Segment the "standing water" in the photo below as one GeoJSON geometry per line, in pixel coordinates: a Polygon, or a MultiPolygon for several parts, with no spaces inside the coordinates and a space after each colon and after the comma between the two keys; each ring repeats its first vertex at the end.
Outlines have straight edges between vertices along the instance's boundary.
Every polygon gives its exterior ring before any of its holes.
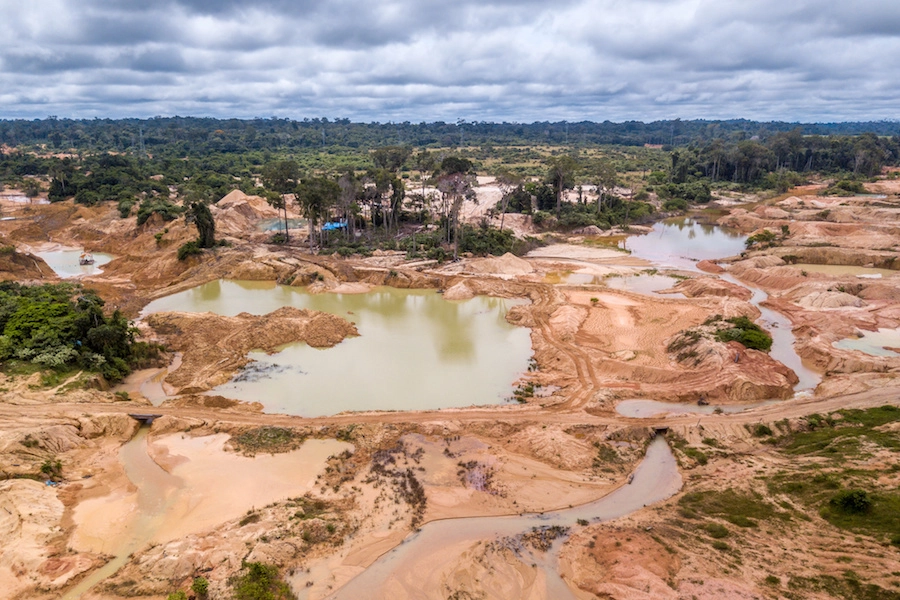
{"type": "Polygon", "coordinates": [[[531,353],[529,329],[510,325],[504,317],[510,308],[526,300],[479,297],[464,301],[447,301],[434,291],[379,288],[364,294],[309,294],[302,288],[278,285],[271,282],[217,281],[152,302],[143,313],[174,310],[235,315],[243,311],[263,315],[285,305],[333,313],[355,323],[361,336],[346,339],[333,348],[317,349],[298,342],[271,356],[259,351],[248,354],[255,361],[228,382],[210,392],[236,399],[261,402],[267,411],[306,416],[330,415],[349,410],[419,410],[503,403],[512,393],[512,384],[526,371],[531,353]]]}
{"type": "Polygon", "coordinates": [[[82,265],[78,262],[84,251],[77,249],[60,249],[48,251],[37,251],[33,253],[42,258],[53,271],[61,278],[71,278],[98,274],[102,272],[99,267],[108,263],[113,259],[113,255],[102,253],[93,253],[94,263],[87,265],[82,265]]]}
{"type": "Polygon", "coordinates": [[[738,254],[745,249],[745,236],[736,231],[725,229],[715,225],[704,224],[688,216],[656,222],[649,234],[628,236],[623,242],[623,247],[630,251],[632,255],[652,262],[660,267],[697,271],[696,263],[701,260],[711,260],[738,254]]]}

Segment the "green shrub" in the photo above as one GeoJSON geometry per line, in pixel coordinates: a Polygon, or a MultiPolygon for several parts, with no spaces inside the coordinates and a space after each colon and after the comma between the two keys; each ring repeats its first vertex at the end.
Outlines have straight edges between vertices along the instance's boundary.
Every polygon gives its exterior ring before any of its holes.
{"type": "Polygon", "coordinates": [[[288,584],[281,580],[276,567],[258,562],[244,563],[241,574],[232,580],[234,595],[234,600],[296,600],[288,584]]]}
{"type": "Polygon", "coordinates": [[[846,514],[863,514],[870,511],[873,503],[867,492],[863,490],[856,489],[852,490],[842,490],[829,500],[829,505],[846,514]]]}
{"type": "Polygon", "coordinates": [[[720,524],[714,523],[706,525],[705,529],[710,536],[715,539],[719,539],[727,537],[730,534],[727,528],[720,524]]]}
{"type": "Polygon", "coordinates": [[[124,219],[129,217],[136,202],[135,198],[129,198],[118,201],[118,207],[120,218],[124,219]]]}
{"type": "Polygon", "coordinates": [[[187,242],[178,248],[177,255],[178,261],[185,261],[188,257],[202,254],[202,250],[198,241],[196,239],[191,241],[187,242]]]}
{"type": "Polygon", "coordinates": [[[753,435],[757,437],[769,436],[773,435],[771,428],[764,424],[760,423],[754,427],[753,431],[753,435]]]}
{"type": "Polygon", "coordinates": [[[716,333],[716,338],[721,342],[736,341],[747,348],[768,352],[771,348],[772,342],[772,338],[759,326],[746,317],[742,316],[727,319],[726,322],[732,324],[734,327],[719,329],[716,333]]]}
{"type": "Polygon", "coordinates": [[[183,212],[183,208],[161,198],[149,198],[141,202],[138,209],[137,218],[137,225],[142,225],[154,214],[160,214],[164,221],[171,221],[176,219],[183,212]]]}
{"type": "Polygon", "coordinates": [[[201,576],[195,578],[192,583],[191,589],[198,597],[203,598],[207,596],[209,587],[209,583],[207,579],[201,576]]]}

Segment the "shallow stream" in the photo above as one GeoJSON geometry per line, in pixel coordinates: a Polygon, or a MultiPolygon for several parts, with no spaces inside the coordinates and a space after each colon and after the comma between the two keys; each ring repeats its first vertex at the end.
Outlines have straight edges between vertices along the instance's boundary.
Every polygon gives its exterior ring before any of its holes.
{"type": "MultiPolygon", "coordinates": [[[[664,439],[658,437],[649,444],[644,459],[635,470],[632,483],[624,485],[599,500],[566,510],[517,516],[460,518],[431,522],[406,538],[403,543],[388,552],[333,594],[332,599],[389,598],[387,585],[394,592],[403,589],[406,597],[416,597],[416,586],[425,578],[432,576],[429,559],[451,546],[467,542],[473,544],[480,540],[495,540],[516,546],[516,537],[535,528],[558,526],[568,528],[577,527],[579,521],[599,522],[618,518],[670,497],[681,488],[682,482],[676,461],[664,439]]],[[[558,541],[547,554],[541,557],[532,555],[528,559],[545,572],[548,589],[545,597],[554,599],[575,597],[558,573],[558,553],[561,545],[558,541]]]]}

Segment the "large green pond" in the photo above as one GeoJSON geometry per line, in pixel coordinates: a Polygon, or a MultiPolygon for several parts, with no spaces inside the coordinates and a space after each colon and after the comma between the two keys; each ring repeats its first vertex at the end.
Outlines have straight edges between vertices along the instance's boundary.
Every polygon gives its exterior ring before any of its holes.
{"type": "Polygon", "coordinates": [[[510,325],[504,318],[510,307],[527,301],[481,297],[463,301],[448,301],[432,290],[405,290],[382,287],[365,294],[307,294],[304,288],[277,285],[271,282],[225,281],[219,280],[151,302],[143,313],[166,311],[210,312],[230,316],[243,312],[263,315],[283,306],[312,309],[339,315],[355,323],[360,334],[328,349],[316,349],[303,344],[291,344],[275,355],[255,351],[249,355],[255,361],[228,383],[211,391],[235,399],[262,402],[266,411],[311,416],[331,415],[344,411],[383,410],[417,410],[505,403],[512,393],[514,382],[526,371],[531,353],[530,330],[510,325]]]}

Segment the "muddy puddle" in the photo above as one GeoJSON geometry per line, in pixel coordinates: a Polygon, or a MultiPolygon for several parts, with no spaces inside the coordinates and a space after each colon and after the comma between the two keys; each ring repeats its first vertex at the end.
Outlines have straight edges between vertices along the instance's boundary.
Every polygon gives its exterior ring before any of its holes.
{"type": "MultiPolygon", "coordinates": [[[[579,521],[598,522],[618,518],[670,497],[681,488],[682,480],[674,457],[663,439],[659,437],[648,446],[646,455],[635,471],[632,483],[624,485],[599,500],[562,511],[502,517],[477,517],[441,520],[430,523],[411,535],[330,596],[334,599],[421,597],[423,589],[441,589],[440,577],[447,574],[433,567],[441,564],[449,549],[464,551],[482,540],[493,541],[514,551],[524,563],[537,567],[544,577],[547,598],[576,598],[559,574],[558,551],[569,530],[579,526],[579,521]],[[523,543],[522,536],[536,530],[560,536],[546,553],[532,550],[523,543]]],[[[293,586],[298,589],[306,577],[300,576],[293,586]]]]}
{"type": "Polygon", "coordinates": [[[812,273],[820,273],[837,276],[852,275],[861,278],[879,278],[896,276],[900,271],[897,271],[888,269],[846,265],[814,264],[797,263],[790,266],[799,271],[804,271],[812,273]]]}
{"type": "Polygon", "coordinates": [[[144,313],[172,310],[215,313],[232,316],[244,311],[262,315],[284,306],[313,309],[338,315],[356,323],[360,335],[328,349],[316,349],[303,344],[291,344],[275,355],[253,352],[248,356],[256,362],[211,393],[241,400],[262,402],[267,412],[312,416],[332,415],[344,411],[385,410],[417,410],[506,403],[512,394],[514,382],[526,371],[531,353],[530,330],[510,325],[504,318],[510,308],[526,300],[479,297],[463,301],[446,301],[433,290],[405,290],[383,287],[364,294],[307,294],[303,288],[277,285],[271,282],[217,281],[152,302],[144,313]]]}
{"type": "MultiPolygon", "coordinates": [[[[659,291],[669,289],[678,283],[681,279],[667,275],[650,272],[619,274],[600,274],[582,271],[550,271],[544,278],[544,283],[571,285],[592,285],[633,292],[644,295],[654,295],[659,291]]],[[[669,297],[685,297],[680,293],[665,294],[669,297]]]]}
{"type": "MultiPolygon", "coordinates": [[[[630,291],[644,295],[654,295],[660,291],[669,289],[678,284],[682,279],[660,274],[638,274],[634,275],[615,276],[607,277],[604,282],[607,287],[621,290],[630,291]]],[[[684,298],[683,294],[679,292],[665,294],[666,297],[684,298]]]]}
{"type": "Polygon", "coordinates": [[[621,247],[631,252],[632,256],[638,257],[652,262],[659,267],[697,271],[696,263],[701,260],[709,260],[736,255],[745,250],[746,236],[738,232],[703,223],[690,217],[681,217],[657,222],[650,233],[630,236],[621,242],[621,247]]]}
{"type": "Polygon", "coordinates": [[[75,600],[95,585],[112,575],[127,562],[129,555],[152,543],[162,543],[203,531],[240,516],[250,509],[311,491],[319,472],[325,467],[328,457],[354,448],[351,444],[334,440],[308,440],[297,450],[288,453],[251,458],[225,451],[226,434],[197,437],[175,434],[154,439],[152,447],[148,447],[148,427],[142,427],[134,438],[122,446],[118,456],[132,488],[113,489],[108,494],[82,501],[75,509],[73,519],[76,526],[71,543],[75,550],[107,554],[115,557],[63,596],[63,600],[75,600]],[[166,471],[151,457],[151,453],[168,466],[166,471]]]}
{"type": "Polygon", "coordinates": [[[704,405],[677,403],[640,399],[619,401],[615,408],[616,412],[623,416],[634,418],[646,418],[668,414],[697,414],[701,415],[722,413],[727,414],[732,414],[773,403],[778,401],[770,401],[747,404],[731,405],[704,405]]]}
{"type": "Polygon", "coordinates": [[[882,329],[875,331],[865,331],[861,337],[853,338],[847,338],[835,342],[831,345],[837,349],[852,350],[859,351],[872,356],[883,357],[900,357],[900,329],[882,329]]]}
{"type": "Polygon", "coordinates": [[[84,250],[79,249],[58,249],[56,250],[39,250],[32,253],[43,259],[54,272],[61,278],[71,278],[98,274],[102,272],[101,267],[111,261],[115,256],[103,253],[93,253],[94,263],[90,265],[79,265],[79,260],[84,250]]]}

